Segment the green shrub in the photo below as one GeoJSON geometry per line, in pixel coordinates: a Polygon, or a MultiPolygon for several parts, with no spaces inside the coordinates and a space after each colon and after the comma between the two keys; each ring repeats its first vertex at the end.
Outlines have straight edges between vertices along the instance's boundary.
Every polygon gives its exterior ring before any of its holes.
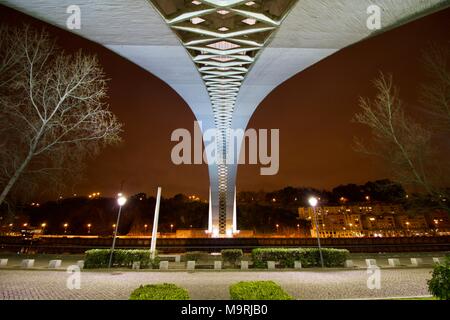
{"type": "Polygon", "coordinates": [[[200,251],[190,251],[192,252],[187,252],[185,253],[185,257],[186,261],[195,261],[197,262],[198,260],[205,259],[208,257],[208,253],[200,251]]]}
{"type": "MultiPolygon", "coordinates": [[[[293,268],[295,261],[300,261],[303,267],[315,267],[320,266],[320,254],[318,248],[258,248],[252,250],[252,259],[256,268],[265,268],[267,264],[267,261],[278,261],[281,267],[293,268]]],[[[348,258],[349,252],[348,250],[344,249],[322,248],[322,253],[324,261],[324,265],[328,267],[341,267],[348,258]]]]}
{"type": "Polygon", "coordinates": [[[175,284],[163,283],[164,284],[149,285],[141,286],[133,291],[130,296],[130,300],[189,300],[189,295],[187,290],[183,288],[176,286],[175,284]]]}
{"type": "Polygon", "coordinates": [[[241,259],[243,256],[243,251],[240,249],[223,249],[225,250],[221,250],[222,259],[226,262],[228,262],[234,266],[235,266],[237,261],[241,259]]]}
{"type": "MultiPolygon", "coordinates": [[[[116,249],[113,254],[112,267],[131,267],[134,262],[140,262],[140,268],[158,267],[159,263],[159,259],[156,255],[153,261],[150,257],[150,252],[147,250],[130,250],[116,249]]],[[[109,263],[111,249],[93,249],[85,252],[85,268],[107,268],[109,263]]]]}
{"type": "Polygon", "coordinates": [[[283,290],[279,285],[272,281],[249,281],[247,282],[239,282],[229,287],[231,300],[292,300],[292,297],[283,290]]]}
{"type": "Polygon", "coordinates": [[[434,296],[441,300],[450,300],[450,258],[447,256],[444,263],[435,265],[432,274],[432,278],[428,282],[428,288],[430,293],[434,296]]]}

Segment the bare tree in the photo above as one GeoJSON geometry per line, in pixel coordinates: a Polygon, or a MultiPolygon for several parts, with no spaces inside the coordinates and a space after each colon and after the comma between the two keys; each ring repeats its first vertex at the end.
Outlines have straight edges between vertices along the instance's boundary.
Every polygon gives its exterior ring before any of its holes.
{"type": "Polygon", "coordinates": [[[73,55],[65,54],[58,49],[45,31],[36,31],[27,26],[20,28],[9,28],[2,26],[0,30],[0,147],[0,206],[15,187],[24,186],[27,193],[32,192],[44,179],[49,187],[56,186],[65,181],[76,177],[80,171],[83,161],[89,156],[94,155],[103,147],[120,141],[121,125],[105,103],[107,85],[105,76],[95,56],[86,55],[79,52],[73,55]]]}
{"type": "Polygon", "coordinates": [[[432,146],[431,132],[410,117],[405,114],[403,104],[399,97],[398,91],[393,85],[392,76],[381,75],[373,82],[378,92],[374,100],[360,98],[361,111],[355,115],[354,121],[370,128],[374,142],[371,146],[359,139],[355,139],[357,151],[367,154],[374,155],[384,159],[398,181],[409,188],[426,194],[440,203],[445,190],[445,181],[442,181],[442,168],[436,161],[436,153],[432,146]]]}
{"type": "Polygon", "coordinates": [[[433,45],[428,48],[424,54],[424,64],[430,79],[428,83],[423,86],[422,99],[423,109],[428,116],[433,129],[446,134],[450,133],[450,46],[441,46],[433,45]]]}

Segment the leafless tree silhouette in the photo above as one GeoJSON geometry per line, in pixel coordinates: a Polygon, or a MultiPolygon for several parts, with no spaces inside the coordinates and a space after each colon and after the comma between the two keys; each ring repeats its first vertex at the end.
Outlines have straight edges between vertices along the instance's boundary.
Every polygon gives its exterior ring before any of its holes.
{"type": "Polygon", "coordinates": [[[16,28],[1,26],[0,33],[0,205],[16,190],[25,195],[32,195],[37,188],[57,188],[69,181],[76,180],[83,167],[83,160],[95,154],[103,147],[120,141],[121,125],[105,103],[107,82],[96,57],[79,52],[73,55],[63,53],[45,31],[37,31],[27,26],[16,28]]]}

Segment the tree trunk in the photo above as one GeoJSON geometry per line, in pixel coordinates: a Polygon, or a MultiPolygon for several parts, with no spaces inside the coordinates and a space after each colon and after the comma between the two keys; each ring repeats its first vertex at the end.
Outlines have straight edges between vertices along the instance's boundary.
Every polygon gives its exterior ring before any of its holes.
{"type": "Polygon", "coordinates": [[[0,195],[0,206],[2,205],[6,197],[7,196],[19,177],[29,163],[32,157],[32,153],[30,152],[11,178],[10,179],[0,195]]]}

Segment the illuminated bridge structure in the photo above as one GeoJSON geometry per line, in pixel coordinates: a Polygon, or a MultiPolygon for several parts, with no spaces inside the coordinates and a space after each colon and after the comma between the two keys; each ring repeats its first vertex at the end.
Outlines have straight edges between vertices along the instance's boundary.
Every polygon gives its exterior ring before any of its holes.
{"type": "Polygon", "coordinates": [[[208,158],[208,166],[210,181],[210,207],[208,232],[215,236],[232,236],[237,230],[235,197],[237,166],[242,139],[235,143],[234,158],[231,163],[226,161],[230,145],[230,129],[245,129],[251,116],[262,100],[274,89],[289,78],[343,48],[391,28],[408,22],[448,6],[448,0],[202,0],[9,0],[0,0],[1,3],[61,28],[67,29],[68,7],[75,4],[81,9],[81,28],[70,31],[104,46],[152,73],[167,83],[185,100],[202,126],[202,130],[215,129],[216,161],[208,158]],[[380,30],[371,30],[366,23],[371,14],[368,8],[374,5],[380,6],[382,26],[380,30]]]}

